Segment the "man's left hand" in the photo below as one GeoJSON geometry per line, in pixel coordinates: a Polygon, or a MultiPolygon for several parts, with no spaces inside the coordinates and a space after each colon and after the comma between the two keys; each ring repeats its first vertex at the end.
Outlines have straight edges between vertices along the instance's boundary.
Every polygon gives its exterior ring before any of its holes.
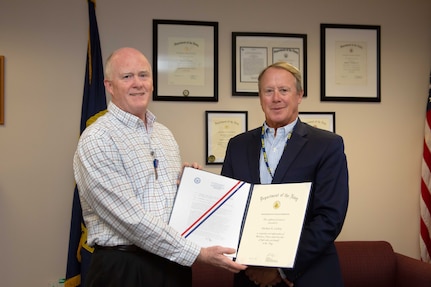
{"type": "Polygon", "coordinates": [[[277,284],[281,282],[282,280],[279,273],[277,268],[257,267],[248,267],[244,273],[248,276],[250,280],[254,282],[257,286],[262,287],[272,286],[277,284]]]}

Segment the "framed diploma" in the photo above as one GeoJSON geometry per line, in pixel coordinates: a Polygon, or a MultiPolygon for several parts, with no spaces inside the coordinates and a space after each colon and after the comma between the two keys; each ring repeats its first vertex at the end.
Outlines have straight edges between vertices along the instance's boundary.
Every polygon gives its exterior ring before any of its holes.
{"type": "Polygon", "coordinates": [[[153,100],[176,101],[205,101],[218,102],[218,22],[183,21],[175,20],[159,20],[155,19],[153,22],[153,79],[154,83],[153,100]]]}
{"type": "Polygon", "coordinates": [[[5,110],[4,103],[4,56],[0,56],[0,125],[4,125],[4,108],[5,110]]]}
{"type": "Polygon", "coordinates": [[[308,94],[306,93],[307,81],[307,34],[262,33],[236,32],[232,32],[232,94],[240,96],[258,96],[258,77],[261,71],[270,64],[280,61],[284,61],[289,63],[298,68],[302,72],[303,81],[304,97],[308,94]]]}
{"type": "Polygon", "coordinates": [[[299,117],[301,121],[315,127],[335,133],[335,112],[299,112],[299,117]]]}
{"type": "Polygon", "coordinates": [[[380,89],[380,26],[356,25],[321,24],[321,101],[345,101],[368,102],[381,102],[380,89]]]}
{"type": "Polygon", "coordinates": [[[223,164],[224,159],[227,146],[229,140],[236,135],[248,130],[248,111],[206,111],[206,164],[223,164]]]}

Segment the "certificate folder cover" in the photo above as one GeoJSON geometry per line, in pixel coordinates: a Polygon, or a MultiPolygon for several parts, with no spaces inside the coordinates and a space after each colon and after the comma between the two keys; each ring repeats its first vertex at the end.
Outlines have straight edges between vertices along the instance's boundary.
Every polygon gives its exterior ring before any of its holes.
{"type": "Polygon", "coordinates": [[[204,247],[217,245],[234,248],[238,250],[234,256],[237,262],[248,265],[282,267],[288,268],[293,267],[311,187],[311,183],[294,183],[263,185],[256,185],[200,170],[185,167],[173,208],[169,224],[187,238],[204,247]]]}

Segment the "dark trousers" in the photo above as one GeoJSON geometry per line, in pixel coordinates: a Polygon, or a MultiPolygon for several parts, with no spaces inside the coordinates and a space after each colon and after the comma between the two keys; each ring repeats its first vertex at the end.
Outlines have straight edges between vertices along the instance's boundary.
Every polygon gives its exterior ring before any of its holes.
{"type": "Polygon", "coordinates": [[[153,254],[142,251],[138,253],[115,250],[105,250],[96,248],[92,256],[91,262],[85,282],[86,287],[142,287],[147,286],[162,287],[190,287],[192,283],[191,268],[183,266],[153,254]]]}

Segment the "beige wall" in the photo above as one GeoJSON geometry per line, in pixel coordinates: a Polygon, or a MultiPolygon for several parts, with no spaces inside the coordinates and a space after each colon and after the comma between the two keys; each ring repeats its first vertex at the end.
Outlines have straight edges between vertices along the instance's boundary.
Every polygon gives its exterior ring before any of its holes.
{"type": "MultiPolygon", "coordinates": [[[[171,128],[181,147],[183,160],[205,162],[204,114],[206,110],[249,110],[249,128],[260,125],[264,120],[256,97],[233,97],[231,91],[231,31],[262,32],[303,33],[308,35],[308,96],[301,105],[302,111],[336,111],[336,131],[344,137],[350,172],[351,201],[346,222],[339,240],[388,240],[396,251],[415,257],[419,257],[418,240],[420,169],[425,107],[428,91],[431,62],[431,2],[427,0],[398,1],[396,5],[384,0],[362,1],[311,0],[305,1],[269,0],[265,1],[241,0],[230,1],[168,0],[150,1],[128,0],[123,1],[99,0],[96,8],[104,58],[114,49],[127,45],[139,48],[152,58],[152,19],[169,19],[219,21],[219,103],[152,102],[151,108],[161,122],[171,128]],[[382,103],[320,102],[320,23],[364,24],[381,25],[381,69],[382,103]]],[[[44,0],[36,1],[12,0],[0,0],[0,55],[6,55],[5,103],[6,107],[5,125],[0,127],[0,268],[1,287],[48,286],[49,281],[65,275],[72,195],[73,191],[72,160],[78,137],[85,64],[88,22],[87,5],[85,0],[66,1],[44,0]]],[[[208,170],[219,173],[219,166],[205,166],[208,170]]]]}

